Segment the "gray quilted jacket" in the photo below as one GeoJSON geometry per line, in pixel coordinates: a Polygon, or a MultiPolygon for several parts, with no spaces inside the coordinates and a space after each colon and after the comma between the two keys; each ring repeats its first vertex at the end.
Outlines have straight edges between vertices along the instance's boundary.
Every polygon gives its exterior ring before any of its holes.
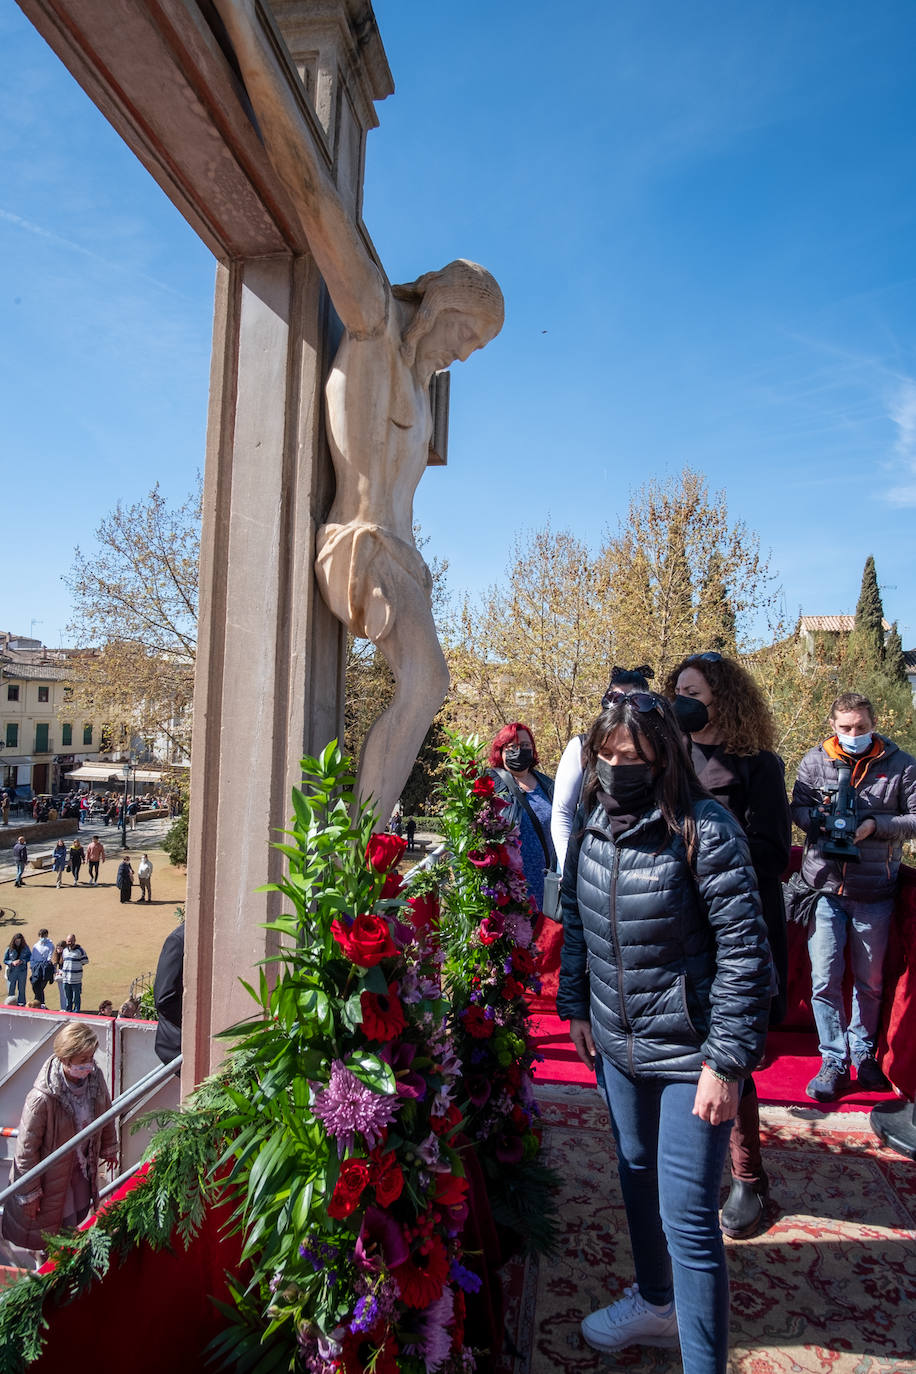
{"type": "Polygon", "coordinates": [[[884,750],[879,756],[858,761],[851,778],[857,795],[857,815],[860,822],[871,815],[876,823],[876,834],[859,843],[860,863],[842,863],[822,857],[814,829],[814,813],[828,788],[837,787],[836,743],[830,739],[808,751],[801,762],[793,792],[792,809],[794,822],[808,835],[802,867],[803,878],[813,887],[865,902],[877,902],[895,894],[904,841],[916,837],[916,760],[887,738],[878,735],[884,750]]]}
{"type": "Polygon", "coordinates": [[[630,1075],[695,1082],[704,1062],[739,1079],[750,1075],[762,1056],[773,987],[772,964],[753,866],[745,837],[736,820],[716,801],[702,800],[693,804],[699,842],[692,872],[682,838],[670,835],[657,808],[613,841],[602,806],[595,808],[582,834],[571,839],[563,879],[564,938],[557,1005],[560,1018],[590,1020],[598,1052],[630,1075]]]}

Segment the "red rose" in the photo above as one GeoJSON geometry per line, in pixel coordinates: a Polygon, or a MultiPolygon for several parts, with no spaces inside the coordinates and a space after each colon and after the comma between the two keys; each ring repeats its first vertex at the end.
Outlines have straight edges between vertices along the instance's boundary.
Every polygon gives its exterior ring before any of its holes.
{"type": "Polygon", "coordinates": [[[526,976],[534,972],[535,964],[533,957],[528,950],[521,946],[517,946],[512,950],[511,957],[513,970],[517,973],[526,976]]]}
{"type": "Polygon", "coordinates": [[[429,926],[437,924],[440,910],[439,899],[436,893],[431,892],[423,895],[407,898],[407,915],[416,931],[421,932],[429,926]]]}
{"type": "Polygon", "coordinates": [[[362,1193],[370,1181],[370,1169],[363,1159],[349,1158],[342,1163],[334,1193],[327,1207],[329,1217],[336,1219],[345,1219],[358,1207],[362,1193]]]}
{"type": "Polygon", "coordinates": [[[466,1177],[450,1174],[442,1173],[436,1175],[435,1202],[445,1207],[452,1207],[458,1205],[464,1201],[469,1189],[468,1181],[466,1177]]]}
{"type": "Polygon", "coordinates": [[[469,851],[467,858],[472,865],[479,868],[487,868],[507,865],[508,855],[505,846],[501,844],[488,844],[482,849],[469,851]]]}
{"type": "Polygon", "coordinates": [[[492,912],[480,923],[478,934],[482,944],[489,946],[502,936],[504,932],[504,922],[502,916],[497,912],[492,912]]]}
{"type": "Polygon", "coordinates": [[[381,899],[388,899],[396,897],[399,893],[403,885],[403,878],[400,874],[394,873],[387,873],[385,877],[380,896],[381,899]]]}
{"type": "Polygon", "coordinates": [[[387,922],[382,918],[373,914],[360,914],[356,918],[348,930],[338,918],[331,923],[331,934],[351,961],[365,968],[376,966],[383,958],[396,956],[399,952],[392,940],[387,922]]]}
{"type": "Polygon", "coordinates": [[[505,979],[503,986],[504,995],[508,998],[524,997],[526,989],[523,984],[510,976],[505,979]]]}
{"type": "Polygon", "coordinates": [[[365,853],[365,858],[369,867],[380,873],[388,873],[400,859],[406,850],[407,846],[406,840],[398,836],[387,833],[378,833],[370,836],[365,853]]]}
{"type": "Polygon", "coordinates": [[[372,1153],[371,1175],[377,1201],[380,1207],[386,1208],[391,1206],[401,1195],[404,1185],[403,1173],[393,1152],[388,1151],[381,1155],[379,1146],[372,1153]]]}
{"type": "Polygon", "coordinates": [[[367,990],[362,991],[360,997],[363,1016],[361,1028],[367,1039],[380,1042],[396,1039],[405,1028],[406,1022],[402,1006],[397,995],[397,985],[392,983],[388,985],[388,995],[374,993],[367,990]]]}
{"type": "Polygon", "coordinates": [[[441,1137],[455,1128],[462,1120],[461,1110],[454,1104],[450,1104],[446,1113],[442,1115],[431,1115],[429,1124],[432,1131],[437,1137],[441,1137]]]}
{"type": "Polygon", "coordinates": [[[485,774],[477,778],[472,785],[472,792],[475,796],[482,797],[491,797],[495,790],[495,781],[491,775],[485,774]]]}
{"type": "Polygon", "coordinates": [[[492,1037],[494,1029],[494,1022],[486,1017],[482,1007],[472,1003],[461,1015],[461,1019],[467,1032],[474,1038],[483,1039],[492,1037]]]}

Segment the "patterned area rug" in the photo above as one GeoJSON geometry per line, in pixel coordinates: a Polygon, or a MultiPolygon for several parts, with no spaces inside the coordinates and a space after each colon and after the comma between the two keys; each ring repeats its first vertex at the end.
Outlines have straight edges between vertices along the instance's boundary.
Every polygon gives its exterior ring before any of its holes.
{"type": "MultiPolygon", "coordinates": [[[[916,1364],[916,1163],[880,1146],[867,1127],[867,1118],[824,1117],[820,1112],[771,1108],[762,1113],[763,1152],[772,1187],[767,1230],[748,1242],[726,1241],[732,1290],[731,1374],[914,1374],[916,1364]]],[[[540,1089],[548,1162],[567,1180],[560,1201],[561,1237],[557,1255],[550,1260],[512,1261],[506,1268],[507,1332],[518,1353],[495,1366],[499,1374],[557,1374],[616,1368],[674,1374],[681,1368],[678,1352],[633,1347],[613,1357],[594,1353],[580,1340],[579,1323],[583,1314],[619,1296],[632,1277],[630,1252],[607,1112],[593,1091],[570,1087],[540,1089]]]]}

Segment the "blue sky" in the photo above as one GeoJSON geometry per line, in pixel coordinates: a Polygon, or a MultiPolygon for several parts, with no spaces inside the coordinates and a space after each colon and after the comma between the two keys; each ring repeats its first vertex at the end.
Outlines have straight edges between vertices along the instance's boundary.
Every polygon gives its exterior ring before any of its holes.
{"type": "MultiPolygon", "coordinates": [[[[426,473],[415,506],[431,552],[450,560],[450,589],[477,591],[500,579],[515,535],[551,522],[595,544],[626,510],[632,487],[690,464],[727,493],[730,513],[758,533],[793,614],[853,611],[865,556],[875,554],[887,616],[899,619],[906,647],[916,647],[916,583],[912,577],[916,486],[916,162],[915,7],[907,0],[867,7],[844,0],[796,5],[659,0],[559,9],[544,0],[433,6],[416,0],[376,0],[375,9],[397,88],[369,139],[364,217],[392,281],[408,280],[459,255],[482,261],[499,279],[507,300],[507,324],[494,344],[453,369],[449,467],[426,473]]],[[[0,137],[0,401],[3,418],[6,574],[0,599],[0,627],[65,643],[70,599],[60,578],[115,500],[138,501],[157,478],[170,498],[182,499],[203,459],[214,265],[210,256],[13,4],[0,9],[0,79],[7,97],[0,137]]]]}

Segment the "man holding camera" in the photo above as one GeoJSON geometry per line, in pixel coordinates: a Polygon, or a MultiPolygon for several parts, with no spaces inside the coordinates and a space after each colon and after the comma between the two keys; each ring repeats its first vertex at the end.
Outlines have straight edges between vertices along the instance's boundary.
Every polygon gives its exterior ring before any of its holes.
{"type": "Polygon", "coordinates": [[[873,707],[867,697],[851,692],[837,697],[829,713],[834,735],[806,753],[800,765],[792,799],[793,820],[808,835],[801,872],[805,882],[822,892],[807,930],[812,973],[812,1008],[818,1033],[822,1067],[805,1092],[819,1103],[835,1100],[850,1084],[850,1063],[855,1066],[858,1083],[866,1090],[888,1090],[890,1085],[875,1059],[882,990],[883,965],[892,916],[903,842],[916,836],[916,760],[888,739],[876,733],[873,707]],[[852,1014],[847,1027],[843,995],[846,941],[850,946],[853,975],[852,1014]]]}

